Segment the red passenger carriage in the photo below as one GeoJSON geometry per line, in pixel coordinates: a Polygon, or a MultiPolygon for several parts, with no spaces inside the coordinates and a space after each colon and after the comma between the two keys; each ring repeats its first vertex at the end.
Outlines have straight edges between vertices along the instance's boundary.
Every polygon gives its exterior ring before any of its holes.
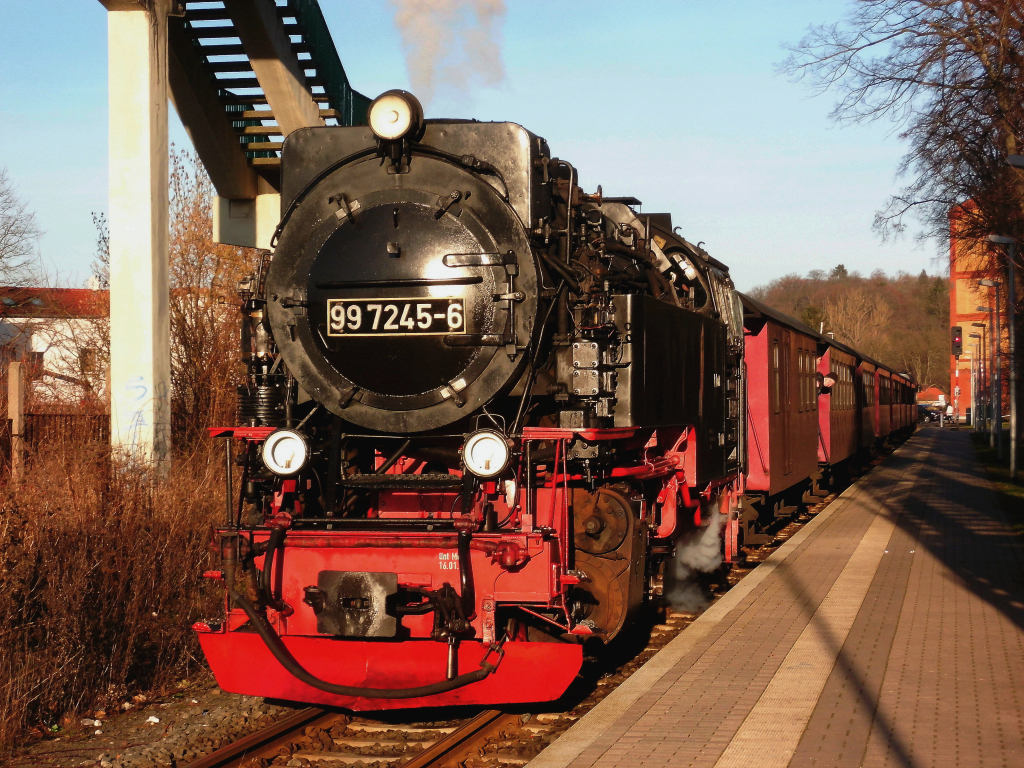
{"type": "Polygon", "coordinates": [[[824,352],[818,360],[817,369],[820,381],[828,379],[833,381],[830,391],[818,398],[819,427],[818,460],[822,466],[836,466],[852,457],[858,452],[859,434],[859,384],[856,353],[851,349],[825,337],[823,341],[824,352]]]}
{"type": "Polygon", "coordinates": [[[744,325],[746,330],[744,356],[747,388],[747,441],[748,457],[743,516],[744,541],[751,545],[768,539],[763,530],[765,524],[777,517],[788,516],[799,502],[809,482],[818,477],[818,403],[816,365],[819,335],[808,327],[744,294],[744,325]]]}

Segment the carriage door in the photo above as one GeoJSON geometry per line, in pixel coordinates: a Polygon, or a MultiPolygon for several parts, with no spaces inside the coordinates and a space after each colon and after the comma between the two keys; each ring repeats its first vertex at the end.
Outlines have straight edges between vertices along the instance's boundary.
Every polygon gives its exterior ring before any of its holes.
{"type": "Polygon", "coordinates": [[[792,333],[788,330],[783,330],[781,349],[782,355],[781,365],[782,377],[782,414],[783,466],[783,474],[786,475],[793,471],[793,448],[792,441],[793,417],[791,357],[792,333]]]}

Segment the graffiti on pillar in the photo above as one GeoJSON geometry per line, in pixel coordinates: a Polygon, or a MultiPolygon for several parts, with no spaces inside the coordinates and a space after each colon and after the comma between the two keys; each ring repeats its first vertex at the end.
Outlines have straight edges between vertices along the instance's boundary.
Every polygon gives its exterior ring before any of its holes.
{"type": "Polygon", "coordinates": [[[151,426],[144,407],[145,399],[150,391],[141,375],[129,380],[123,389],[127,395],[126,403],[128,407],[127,432],[128,444],[133,445],[139,444],[144,428],[151,426]]]}

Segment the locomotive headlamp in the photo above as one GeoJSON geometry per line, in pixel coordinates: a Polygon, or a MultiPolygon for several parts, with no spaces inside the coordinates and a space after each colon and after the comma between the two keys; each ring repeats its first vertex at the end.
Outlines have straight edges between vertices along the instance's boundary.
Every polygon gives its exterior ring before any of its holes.
{"type": "Polygon", "coordinates": [[[393,90],[380,95],[371,103],[368,113],[369,126],[378,138],[389,141],[399,140],[407,135],[417,133],[423,121],[423,110],[418,100],[410,93],[400,90],[393,90]]]}
{"type": "Polygon", "coordinates": [[[481,429],[471,434],[466,440],[462,454],[463,461],[467,470],[479,478],[492,478],[502,473],[508,465],[511,456],[511,452],[508,440],[502,433],[491,429],[481,429]]]}
{"type": "Polygon", "coordinates": [[[309,459],[309,447],[304,437],[298,432],[288,429],[278,429],[267,437],[263,445],[263,459],[266,466],[274,473],[280,476],[290,477],[295,475],[303,469],[309,459]]]}

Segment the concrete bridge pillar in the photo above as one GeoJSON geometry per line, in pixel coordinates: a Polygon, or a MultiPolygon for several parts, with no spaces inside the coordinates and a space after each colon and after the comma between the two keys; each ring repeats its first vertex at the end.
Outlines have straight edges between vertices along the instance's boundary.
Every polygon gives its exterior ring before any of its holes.
{"type": "Polygon", "coordinates": [[[101,0],[108,13],[110,308],[111,369],[110,374],[112,443],[114,447],[166,470],[170,457],[170,370],[168,236],[168,53],[167,16],[171,0],[148,0],[145,4],[128,0],[101,0]]]}

